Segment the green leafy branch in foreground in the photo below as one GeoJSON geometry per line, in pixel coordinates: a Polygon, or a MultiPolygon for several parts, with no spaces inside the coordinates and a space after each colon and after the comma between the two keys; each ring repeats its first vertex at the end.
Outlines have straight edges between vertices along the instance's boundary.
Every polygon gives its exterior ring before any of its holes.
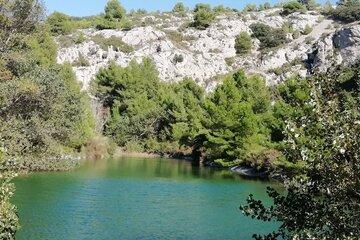
{"type": "Polygon", "coordinates": [[[340,74],[336,73],[331,73],[307,80],[313,85],[310,102],[314,107],[314,111],[300,118],[288,118],[286,134],[287,144],[287,158],[291,159],[302,158],[306,165],[306,174],[285,181],[286,191],[284,195],[269,187],[268,193],[274,202],[273,206],[267,207],[262,202],[257,200],[251,195],[248,199],[246,205],[240,207],[245,215],[265,221],[280,221],[279,229],[265,236],[254,235],[254,239],[358,239],[360,222],[360,81],[359,76],[360,68],[358,67],[342,70],[340,74]]]}
{"type": "Polygon", "coordinates": [[[0,239],[11,240],[15,239],[15,234],[19,227],[18,221],[17,210],[15,206],[11,204],[10,200],[13,195],[15,191],[14,185],[11,181],[16,175],[15,171],[16,165],[13,161],[8,160],[3,157],[4,153],[3,148],[0,151],[0,239]]]}

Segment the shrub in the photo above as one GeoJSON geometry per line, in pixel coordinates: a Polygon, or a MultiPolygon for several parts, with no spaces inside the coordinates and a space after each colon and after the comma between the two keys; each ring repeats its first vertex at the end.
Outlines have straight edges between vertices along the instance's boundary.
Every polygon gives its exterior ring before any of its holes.
{"type": "Polygon", "coordinates": [[[88,141],[85,146],[84,152],[87,160],[101,160],[109,157],[114,151],[115,150],[111,140],[109,138],[101,136],[95,136],[88,141]]]}
{"type": "Polygon", "coordinates": [[[0,149],[0,170],[1,168],[0,177],[0,233],[1,239],[8,240],[15,239],[15,235],[19,227],[17,212],[17,208],[10,202],[11,198],[15,192],[15,187],[11,180],[16,176],[15,172],[16,170],[16,166],[14,162],[9,160],[4,159],[3,153],[4,149],[0,149]]]}
{"type": "Polygon", "coordinates": [[[126,53],[130,53],[134,51],[134,48],[130,45],[129,45],[122,41],[122,39],[114,36],[109,37],[111,38],[106,38],[103,36],[99,34],[94,36],[93,36],[92,40],[97,44],[105,51],[107,51],[109,47],[113,47],[115,50],[120,51],[126,53]]]}
{"type": "Polygon", "coordinates": [[[299,30],[295,30],[292,35],[293,39],[295,39],[299,38],[301,34],[299,30]]]}
{"type": "Polygon", "coordinates": [[[85,35],[81,32],[79,32],[76,37],[75,42],[75,44],[80,44],[86,41],[86,39],[85,35]]]}
{"type": "Polygon", "coordinates": [[[225,58],[226,65],[227,64],[230,68],[235,62],[235,58],[233,57],[228,57],[230,58],[225,58]]]}
{"type": "Polygon", "coordinates": [[[208,11],[203,9],[199,9],[201,10],[196,11],[194,15],[194,19],[193,26],[199,29],[203,30],[210,26],[211,24],[215,19],[215,15],[212,11],[208,11]]]}
{"type": "Polygon", "coordinates": [[[210,5],[208,4],[198,3],[200,4],[196,4],[194,9],[194,13],[196,13],[200,11],[204,11],[211,12],[212,10],[210,5]]]}
{"type": "Polygon", "coordinates": [[[252,36],[253,37],[257,38],[260,42],[260,48],[263,49],[271,48],[279,46],[285,43],[286,43],[287,40],[285,31],[282,29],[274,29],[267,25],[262,23],[255,23],[251,25],[250,26],[250,27],[253,33],[252,36]]]}
{"type": "Polygon", "coordinates": [[[306,10],[304,6],[299,2],[295,0],[288,2],[283,5],[283,9],[282,14],[287,15],[291,14],[295,12],[304,12],[306,10]]]}
{"type": "Polygon", "coordinates": [[[126,11],[121,5],[119,1],[117,0],[109,0],[107,3],[106,7],[105,5],[105,19],[109,20],[110,21],[115,21],[119,22],[120,21],[125,17],[126,11]]]}
{"type": "Polygon", "coordinates": [[[334,9],[330,11],[330,14],[334,19],[346,22],[350,22],[359,21],[360,19],[360,0],[349,0],[345,1],[340,1],[338,6],[334,9]]]}
{"type": "Polygon", "coordinates": [[[103,17],[97,17],[95,21],[95,28],[99,30],[110,29],[119,29],[120,27],[120,23],[118,22],[109,20],[103,17]]]}
{"type": "Polygon", "coordinates": [[[131,21],[127,19],[123,19],[120,23],[120,28],[123,30],[128,31],[134,28],[134,23],[131,21]]]}
{"type": "Polygon", "coordinates": [[[247,54],[251,52],[252,44],[251,36],[246,32],[242,32],[236,37],[235,41],[235,45],[236,53],[239,54],[244,55],[242,54],[247,54]]]}
{"type": "Polygon", "coordinates": [[[50,26],[50,30],[53,35],[66,35],[71,33],[73,29],[73,27],[71,24],[71,20],[69,16],[65,14],[59,12],[55,12],[52,14],[47,18],[46,23],[50,26]]]}
{"type": "Polygon", "coordinates": [[[88,60],[83,56],[84,55],[80,53],[76,61],[74,61],[72,65],[78,67],[85,67],[90,66],[90,64],[88,60]]]}
{"type": "Polygon", "coordinates": [[[181,2],[180,2],[176,4],[175,5],[172,10],[172,12],[176,13],[180,13],[182,14],[186,12],[186,9],[183,3],[181,2]]]}
{"type": "Polygon", "coordinates": [[[281,104],[284,109],[280,112],[285,113],[283,117],[284,129],[284,152],[287,159],[292,162],[302,162],[304,167],[301,176],[286,178],[285,183],[286,189],[279,192],[269,187],[267,191],[274,204],[269,205],[250,196],[247,201],[247,205],[239,208],[248,216],[268,222],[282,219],[279,228],[265,236],[254,235],[255,239],[357,239],[360,234],[360,224],[359,215],[360,207],[357,194],[348,194],[357,192],[359,188],[360,146],[359,136],[360,130],[359,116],[360,112],[359,75],[359,66],[351,69],[335,69],[330,72],[311,78],[302,80],[298,79],[281,87],[280,93],[283,100],[281,104]]]}
{"type": "Polygon", "coordinates": [[[318,6],[317,5],[315,0],[298,0],[298,2],[302,4],[302,5],[306,7],[307,10],[316,10],[314,9],[318,6]]]}
{"type": "Polygon", "coordinates": [[[265,10],[270,9],[271,8],[271,4],[268,2],[267,1],[264,5],[265,10]]]}
{"type": "Polygon", "coordinates": [[[257,8],[256,4],[247,4],[244,9],[244,12],[253,12],[257,10],[257,8]]]}
{"type": "Polygon", "coordinates": [[[180,63],[184,61],[184,58],[182,54],[175,54],[175,55],[173,59],[173,60],[175,64],[180,63]]]}
{"type": "Polygon", "coordinates": [[[219,5],[215,7],[214,7],[213,11],[218,14],[223,13],[229,12],[233,11],[229,8],[223,6],[223,5],[219,5]]]}
{"type": "Polygon", "coordinates": [[[302,32],[302,34],[306,35],[310,34],[313,30],[314,29],[307,24],[302,32]]]}

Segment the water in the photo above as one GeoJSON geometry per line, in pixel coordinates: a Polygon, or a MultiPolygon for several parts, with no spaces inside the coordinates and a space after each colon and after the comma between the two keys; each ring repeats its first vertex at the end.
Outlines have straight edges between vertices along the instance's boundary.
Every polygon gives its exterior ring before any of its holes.
{"type": "Polygon", "coordinates": [[[16,179],[17,192],[13,202],[18,206],[22,229],[17,234],[17,239],[22,240],[29,239],[34,240],[72,240],[92,239],[96,240],[131,239],[182,239],[186,240],[217,239],[251,239],[252,233],[267,233],[275,229],[275,224],[256,221],[242,215],[238,208],[240,204],[245,202],[247,196],[252,193],[257,197],[266,201],[265,189],[270,183],[253,180],[245,180],[227,171],[216,171],[212,169],[194,167],[188,162],[179,160],[157,159],[124,159],[95,162],[90,162],[77,171],[66,173],[38,173],[16,179]]]}

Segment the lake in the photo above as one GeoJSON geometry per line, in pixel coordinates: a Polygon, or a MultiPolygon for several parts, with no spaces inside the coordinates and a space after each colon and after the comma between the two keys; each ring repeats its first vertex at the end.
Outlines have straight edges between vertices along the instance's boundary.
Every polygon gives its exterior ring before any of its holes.
{"type": "Polygon", "coordinates": [[[21,229],[17,234],[17,239],[24,240],[30,239],[39,240],[78,240],[87,239],[91,240],[136,239],[182,239],[186,240],[235,239],[251,239],[252,233],[268,233],[276,228],[276,223],[265,223],[243,216],[238,207],[246,201],[246,197],[252,193],[258,198],[269,201],[264,190],[272,183],[258,180],[246,180],[227,170],[216,170],[208,168],[193,166],[189,161],[169,159],[150,159],[122,158],[87,163],[77,170],[72,172],[52,173],[36,173],[21,177],[15,180],[17,190],[13,202],[18,206],[19,210],[21,229]]]}

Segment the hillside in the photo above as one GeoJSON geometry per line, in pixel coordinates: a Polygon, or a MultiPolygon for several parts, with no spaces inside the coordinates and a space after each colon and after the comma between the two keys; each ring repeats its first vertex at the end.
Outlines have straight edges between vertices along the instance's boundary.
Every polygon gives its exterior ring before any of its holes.
{"type": "Polygon", "coordinates": [[[130,61],[134,59],[139,62],[145,57],[153,58],[159,72],[160,79],[169,82],[181,80],[185,77],[190,77],[210,91],[217,85],[219,76],[241,68],[245,69],[247,73],[256,73],[265,77],[268,85],[273,85],[294,74],[304,76],[317,71],[324,72],[335,65],[350,65],[356,62],[360,55],[359,47],[360,43],[360,27],[359,22],[348,24],[337,23],[314,11],[309,11],[302,13],[297,12],[286,16],[282,15],[280,7],[267,10],[244,13],[229,12],[218,15],[210,27],[202,30],[187,26],[193,20],[193,13],[180,14],[172,13],[160,13],[129,17],[130,21],[135,22],[135,27],[130,30],[106,30],[84,29],[70,35],[57,37],[57,41],[60,46],[57,58],[58,63],[71,62],[78,80],[83,83],[83,87],[87,89],[91,80],[101,67],[105,67],[110,61],[114,61],[121,66],[127,66],[130,61]],[[286,42],[275,48],[260,49],[259,39],[253,38],[251,53],[244,55],[237,54],[234,47],[236,36],[242,32],[252,33],[251,25],[257,23],[263,23],[275,29],[282,29],[286,34],[286,42]],[[74,41],[81,34],[82,40],[74,41]]]}

